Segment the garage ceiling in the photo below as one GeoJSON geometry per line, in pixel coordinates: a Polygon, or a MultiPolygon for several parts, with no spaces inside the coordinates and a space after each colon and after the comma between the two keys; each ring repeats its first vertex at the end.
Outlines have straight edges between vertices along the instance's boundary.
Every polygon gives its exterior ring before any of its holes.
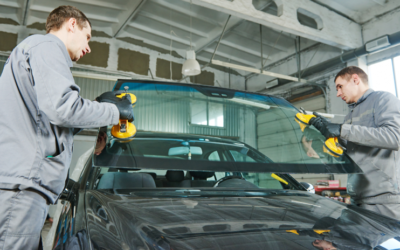
{"type": "MultiPolygon", "coordinates": [[[[209,61],[215,48],[224,26],[228,18],[227,14],[179,0],[87,0],[83,3],[79,0],[0,0],[0,19],[9,18],[21,25],[31,27],[43,27],[49,12],[59,5],[72,5],[77,7],[85,13],[92,22],[94,36],[98,35],[119,38],[133,38],[161,48],[175,51],[183,57],[190,46],[190,36],[192,40],[192,47],[196,50],[198,60],[209,61]]],[[[228,22],[226,31],[214,59],[257,68],[261,67],[260,25],[232,16],[228,22]]],[[[356,22],[362,23],[376,15],[382,14],[394,0],[389,1],[381,0],[338,0],[334,1],[326,0],[314,0],[314,1],[351,19],[356,22]],[[367,10],[375,10],[366,16],[367,10]]],[[[263,49],[264,66],[283,58],[295,52],[295,35],[269,28],[263,26],[263,49]]],[[[274,15],[278,12],[275,2],[271,0],[252,0],[255,8],[274,15]]],[[[301,42],[301,48],[305,48],[318,43],[302,37],[301,42]]],[[[306,16],[300,16],[299,22],[306,25],[314,25],[314,21],[306,16]]]]}
{"type": "Polygon", "coordinates": [[[393,0],[334,0],[336,1],[328,0],[311,0],[333,10],[360,24],[362,24],[372,19],[385,13],[393,10],[399,7],[400,4],[399,1],[393,0]]]}

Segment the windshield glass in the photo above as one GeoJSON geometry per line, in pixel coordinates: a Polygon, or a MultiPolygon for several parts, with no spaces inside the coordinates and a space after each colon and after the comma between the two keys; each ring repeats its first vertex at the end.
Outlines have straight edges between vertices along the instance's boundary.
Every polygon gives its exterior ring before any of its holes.
{"type": "Polygon", "coordinates": [[[205,86],[174,83],[160,83],[145,81],[119,81],[114,90],[121,90],[129,86],[128,92],[137,96],[137,101],[133,109],[135,117],[134,124],[138,131],[133,140],[121,140],[111,135],[111,127],[100,129],[93,160],[94,166],[121,169],[144,169],[196,171],[255,173],[358,173],[362,171],[346,154],[336,158],[323,150],[325,138],[312,126],[302,130],[294,118],[299,111],[284,99],[270,96],[205,86]]]}

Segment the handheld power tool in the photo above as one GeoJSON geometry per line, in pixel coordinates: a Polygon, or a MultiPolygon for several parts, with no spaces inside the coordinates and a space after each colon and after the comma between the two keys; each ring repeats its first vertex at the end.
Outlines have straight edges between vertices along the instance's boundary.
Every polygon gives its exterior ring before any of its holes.
{"type": "MultiPolygon", "coordinates": [[[[337,137],[333,138],[329,138],[325,141],[323,149],[324,153],[326,153],[334,157],[339,157],[343,155],[343,149],[339,144],[337,137]]],[[[303,132],[306,127],[310,125],[310,121],[312,118],[316,118],[316,116],[311,114],[305,114],[305,112],[303,113],[297,113],[295,117],[295,121],[299,124],[302,131],[303,132]]]]}
{"type": "MultiPolygon", "coordinates": [[[[134,124],[128,121],[129,120],[120,119],[118,125],[114,125],[111,130],[111,134],[116,138],[120,140],[124,140],[129,141],[133,139],[133,138],[136,134],[137,130],[134,124]]],[[[125,89],[125,93],[123,93],[116,95],[116,97],[121,98],[127,95],[129,95],[131,99],[132,106],[134,107],[135,104],[137,100],[136,96],[130,93],[127,93],[127,89],[125,89]]]]}

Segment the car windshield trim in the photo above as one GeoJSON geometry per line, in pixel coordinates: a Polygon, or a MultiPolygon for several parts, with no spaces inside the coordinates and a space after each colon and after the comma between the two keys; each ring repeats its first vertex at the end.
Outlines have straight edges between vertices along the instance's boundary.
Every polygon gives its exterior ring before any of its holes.
{"type": "Polygon", "coordinates": [[[166,188],[160,188],[156,190],[152,189],[145,188],[129,189],[102,189],[97,191],[101,192],[112,193],[116,195],[133,195],[137,197],[143,196],[144,197],[161,197],[165,198],[170,197],[236,197],[271,197],[275,196],[296,197],[308,197],[310,196],[301,189],[296,190],[274,189],[250,189],[240,190],[232,188],[222,188],[218,189],[212,188],[198,188],[194,189],[180,188],[174,188],[168,187],[166,188]]]}

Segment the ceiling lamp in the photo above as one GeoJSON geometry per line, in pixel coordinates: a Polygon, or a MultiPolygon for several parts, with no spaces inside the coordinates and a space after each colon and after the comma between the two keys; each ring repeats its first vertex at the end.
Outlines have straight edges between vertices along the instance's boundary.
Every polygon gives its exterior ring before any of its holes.
{"type": "Polygon", "coordinates": [[[190,50],[186,52],[186,56],[187,60],[184,63],[182,67],[182,74],[187,76],[191,76],[198,75],[201,73],[201,69],[199,64],[197,60],[196,59],[196,55],[194,50],[190,50]]]}
{"type": "MultiPolygon", "coordinates": [[[[192,27],[192,16],[190,16],[190,50],[186,51],[186,59],[187,59],[184,63],[182,67],[182,74],[188,76],[193,76],[198,75],[201,73],[201,69],[199,64],[197,60],[196,61],[196,56],[195,52],[192,48],[192,31],[191,33],[192,27]]],[[[190,13],[191,11],[192,1],[190,1],[190,13]]]]}

